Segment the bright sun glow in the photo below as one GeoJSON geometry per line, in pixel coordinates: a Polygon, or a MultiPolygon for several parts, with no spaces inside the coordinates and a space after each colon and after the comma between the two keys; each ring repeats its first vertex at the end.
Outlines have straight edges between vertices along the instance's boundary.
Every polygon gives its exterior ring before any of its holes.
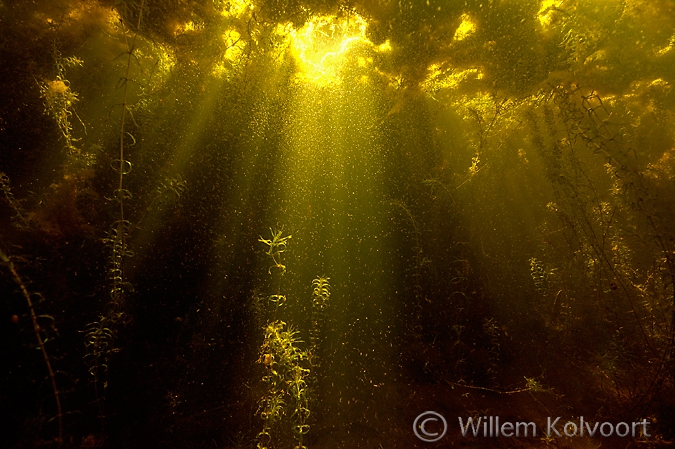
{"type": "Polygon", "coordinates": [[[242,55],[246,45],[239,32],[233,29],[224,31],[222,38],[226,46],[226,49],[221,60],[212,68],[212,75],[221,78],[226,78],[232,73],[232,69],[242,63],[242,55]]]}
{"type": "Polygon", "coordinates": [[[552,20],[552,15],[556,9],[560,7],[563,1],[564,0],[543,0],[541,3],[540,9],[538,13],[538,19],[543,27],[547,27],[551,24],[552,20]]]}
{"type": "MultiPolygon", "coordinates": [[[[360,16],[354,13],[341,19],[334,16],[318,16],[311,19],[305,26],[298,30],[291,30],[293,52],[300,66],[299,78],[323,86],[335,85],[340,83],[340,72],[346,60],[347,53],[355,46],[360,43],[364,43],[370,46],[374,45],[366,37],[367,22],[360,16]]],[[[386,44],[381,51],[388,51],[390,44],[386,44]]]]}
{"type": "Polygon", "coordinates": [[[475,32],[475,28],[476,28],[475,24],[471,20],[471,18],[465,14],[461,16],[462,20],[456,31],[454,36],[454,40],[459,41],[464,39],[475,32]]]}

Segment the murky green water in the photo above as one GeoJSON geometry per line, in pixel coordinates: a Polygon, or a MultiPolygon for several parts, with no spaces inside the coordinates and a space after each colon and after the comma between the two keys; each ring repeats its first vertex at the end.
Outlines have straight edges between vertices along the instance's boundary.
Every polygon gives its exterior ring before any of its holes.
{"type": "Polygon", "coordinates": [[[141,448],[374,449],[445,447],[593,448],[662,447],[675,439],[675,93],[675,4],[669,0],[420,1],[244,0],[61,0],[26,2],[0,1],[0,341],[0,442],[3,447],[141,448]]]}

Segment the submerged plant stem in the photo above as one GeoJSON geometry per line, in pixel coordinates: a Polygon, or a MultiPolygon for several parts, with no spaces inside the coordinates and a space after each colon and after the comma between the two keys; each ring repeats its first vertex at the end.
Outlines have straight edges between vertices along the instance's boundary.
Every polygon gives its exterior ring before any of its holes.
{"type": "Polygon", "coordinates": [[[56,441],[60,448],[63,441],[62,410],[59,392],[55,378],[55,374],[45,347],[44,342],[40,333],[40,327],[37,321],[37,317],[32,300],[25,284],[18,273],[14,264],[10,257],[0,249],[0,260],[6,265],[12,276],[15,283],[18,285],[22,295],[26,300],[30,314],[34,332],[46,366],[48,371],[56,404],[57,412],[56,418],[58,427],[58,435],[56,441]]]}

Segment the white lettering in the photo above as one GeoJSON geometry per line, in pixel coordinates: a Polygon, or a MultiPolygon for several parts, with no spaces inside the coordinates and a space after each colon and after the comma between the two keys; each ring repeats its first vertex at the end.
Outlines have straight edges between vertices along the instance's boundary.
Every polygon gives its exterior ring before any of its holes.
{"type": "Polygon", "coordinates": [[[623,437],[627,436],[630,431],[630,429],[627,423],[623,422],[621,422],[616,425],[615,429],[617,436],[622,437],[623,437]],[[624,433],[620,433],[620,429],[619,431],[620,426],[624,426],[625,427],[625,431],[624,433]]]}
{"type": "Polygon", "coordinates": [[[577,425],[570,421],[565,424],[563,429],[566,436],[568,437],[572,437],[577,435],[578,429],[577,425]],[[574,432],[570,433],[568,431],[568,427],[572,427],[574,432]]]}
{"type": "Polygon", "coordinates": [[[646,419],[642,419],[644,420],[639,423],[643,425],[643,435],[646,437],[650,437],[652,436],[648,433],[647,432],[647,425],[649,425],[649,423],[646,419]]]}
{"type": "Polygon", "coordinates": [[[517,422],[516,425],[516,436],[519,437],[520,435],[520,426],[524,427],[524,436],[528,438],[528,426],[532,426],[532,437],[536,437],[536,427],[535,423],[531,422],[527,423],[523,422],[517,422]]]}
{"type": "Polygon", "coordinates": [[[514,427],[512,423],[508,422],[502,424],[501,429],[501,434],[506,437],[512,437],[513,435],[513,431],[514,427]]]}
{"type": "Polygon", "coordinates": [[[596,431],[597,431],[599,424],[600,423],[596,422],[592,429],[590,428],[589,423],[585,423],[585,425],[590,437],[594,437],[596,431]]]}
{"type": "Polygon", "coordinates": [[[551,430],[559,437],[561,437],[561,435],[557,430],[555,427],[560,419],[561,419],[561,417],[557,417],[553,423],[551,423],[551,419],[549,416],[547,419],[547,429],[546,433],[549,438],[551,437],[551,430]]]}
{"type": "Polygon", "coordinates": [[[614,427],[611,423],[607,422],[603,422],[600,426],[600,432],[603,437],[607,437],[611,436],[614,432],[614,427]],[[609,426],[610,428],[609,432],[607,433],[606,434],[603,430],[605,426],[609,426]]]}
{"type": "Polygon", "coordinates": [[[474,421],[472,417],[467,418],[467,422],[465,427],[461,417],[458,417],[462,436],[465,437],[470,427],[475,438],[478,434],[478,430],[479,431],[482,418],[478,418],[478,422],[474,424],[474,421]]]}

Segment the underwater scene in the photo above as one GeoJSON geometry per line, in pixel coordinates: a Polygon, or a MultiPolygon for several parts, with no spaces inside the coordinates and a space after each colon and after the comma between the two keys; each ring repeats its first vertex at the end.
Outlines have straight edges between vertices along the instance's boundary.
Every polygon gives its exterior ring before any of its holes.
{"type": "Polygon", "coordinates": [[[0,448],[333,449],[489,448],[675,448],[675,20],[674,0],[0,0],[0,448]]]}

